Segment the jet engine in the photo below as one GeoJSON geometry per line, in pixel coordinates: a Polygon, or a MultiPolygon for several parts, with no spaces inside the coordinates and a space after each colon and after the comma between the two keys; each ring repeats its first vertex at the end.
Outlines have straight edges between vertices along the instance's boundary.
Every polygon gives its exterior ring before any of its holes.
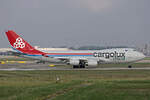
{"type": "Polygon", "coordinates": [[[88,60],[87,62],[87,66],[97,66],[98,64],[98,62],[93,60],[88,60]]]}
{"type": "Polygon", "coordinates": [[[69,64],[72,65],[79,65],[79,60],[77,59],[70,59],[69,64]]]}

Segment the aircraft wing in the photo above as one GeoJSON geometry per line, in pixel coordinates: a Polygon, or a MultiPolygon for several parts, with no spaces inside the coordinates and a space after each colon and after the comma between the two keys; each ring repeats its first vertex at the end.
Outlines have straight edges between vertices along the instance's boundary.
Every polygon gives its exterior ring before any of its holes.
{"type": "Polygon", "coordinates": [[[103,62],[109,62],[110,60],[111,59],[101,58],[97,59],[89,58],[80,58],[82,57],[76,58],[70,58],[60,57],[56,57],[56,59],[58,59],[64,62],[69,62],[71,60],[69,59],[75,60],[79,60],[86,61],[87,62],[93,60],[91,61],[95,60],[94,61],[105,63],[103,62]]]}

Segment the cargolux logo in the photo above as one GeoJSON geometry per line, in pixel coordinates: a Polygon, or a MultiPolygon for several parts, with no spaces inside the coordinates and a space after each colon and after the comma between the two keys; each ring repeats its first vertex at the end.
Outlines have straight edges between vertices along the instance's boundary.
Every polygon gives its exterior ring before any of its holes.
{"type": "Polygon", "coordinates": [[[12,45],[16,48],[24,48],[25,47],[25,43],[23,42],[22,38],[18,37],[16,40],[16,42],[12,45]]]}

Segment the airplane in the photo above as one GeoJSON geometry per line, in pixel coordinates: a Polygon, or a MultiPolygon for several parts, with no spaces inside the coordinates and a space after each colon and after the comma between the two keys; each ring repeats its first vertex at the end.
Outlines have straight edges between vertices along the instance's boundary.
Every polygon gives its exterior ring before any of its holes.
{"type": "MultiPolygon", "coordinates": [[[[6,33],[6,35],[12,47],[15,51],[14,54],[20,56],[30,58],[37,60],[38,60],[41,62],[45,62],[62,63],[69,64],[73,66],[73,68],[85,68],[89,66],[97,66],[98,64],[107,63],[132,63],[143,59],[145,56],[143,53],[139,52],[132,48],[118,48],[99,50],[77,50],[59,51],[52,51],[46,52],[40,51],[36,49],[33,47],[21,37],[12,30],[8,30],[6,33]]],[[[130,67],[131,67],[131,65],[127,66],[130,67]]]]}

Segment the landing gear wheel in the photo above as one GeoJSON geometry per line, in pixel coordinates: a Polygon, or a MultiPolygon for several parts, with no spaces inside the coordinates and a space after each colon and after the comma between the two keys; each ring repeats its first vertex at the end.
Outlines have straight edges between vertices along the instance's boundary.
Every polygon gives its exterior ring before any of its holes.
{"type": "Polygon", "coordinates": [[[79,68],[79,66],[77,65],[73,65],[73,68],[79,68]]]}
{"type": "Polygon", "coordinates": [[[81,61],[80,62],[80,66],[79,64],[80,68],[85,68],[85,62],[81,61]]]}
{"type": "Polygon", "coordinates": [[[80,65],[80,68],[85,68],[85,67],[84,63],[83,65],[80,65]]]}
{"type": "Polygon", "coordinates": [[[130,66],[129,64],[128,68],[132,68],[131,64],[130,66]]]}

